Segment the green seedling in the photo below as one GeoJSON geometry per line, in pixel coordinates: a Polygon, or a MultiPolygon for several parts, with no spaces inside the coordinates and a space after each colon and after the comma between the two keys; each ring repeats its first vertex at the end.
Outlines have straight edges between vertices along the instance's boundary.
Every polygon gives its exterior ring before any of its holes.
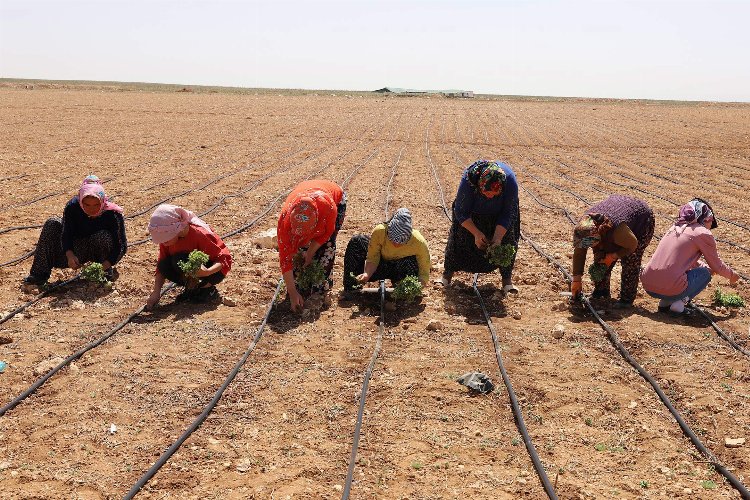
{"type": "Polygon", "coordinates": [[[359,289],[363,288],[363,286],[357,279],[357,274],[356,276],[353,272],[349,272],[349,279],[356,284],[351,285],[353,289],[359,289]]]}
{"type": "Polygon", "coordinates": [[[393,292],[393,298],[396,300],[400,300],[408,303],[413,301],[422,294],[422,286],[417,276],[407,276],[396,285],[393,292]]]}
{"type": "Polygon", "coordinates": [[[607,269],[608,269],[606,265],[602,263],[594,263],[589,266],[588,271],[592,281],[596,283],[603,281],[606,275],[607,269]]]}
{"type": "Polygon", "coordinates": [[[714,481],[710,480],[706,480],[701,483],[703,488],[706,489],[711,490],[715,489],[717,485],[716,484],[714,481]]]}
{"type": "Polygon", "coordinates": [[[502,245],[492,245],[488,247],[485,256],[491,264],[499,266],[503,268],[509,267],[516,252],[515,246],[508,244],[502,245]]]}
{"type": "Polygon", "coordinates": [[[314,287],[322,285],[326,277],[325,269],[323,267],[317,260],[313,260],[309,265],[305,266],[303,253],[299,252],[293,259],[295,270],[297,271],[296,278],[296,283],[300,290],[310,290],[314,287]]]}
{"type": "Polygon", "coordinates": [[[87,281],[105,286],[107,288],[111,288],[112,286],[111,282],[106,277],[102,264],[96,262],[92,262],[84,265],[81,271],[81,277],[87,281]]]}
{"type": "Polygon", "coordinates": [[[190,252],[187,261],[179,261],[178,265],[183,273],[187,276],[192,278],[196,278],[197,273],[201,268],[203,266],[209,262],[209,256],[205,253],[198,250],[194,250],[190,252]]]}
{"type": "Polygon", "coordinates": [[[717,287],[714,294],[714,302],[718,305],[728,307],[744,307],[745,305],[744,299],[736,293],[726,293],[722,292],[721,288],[717,287]]]}

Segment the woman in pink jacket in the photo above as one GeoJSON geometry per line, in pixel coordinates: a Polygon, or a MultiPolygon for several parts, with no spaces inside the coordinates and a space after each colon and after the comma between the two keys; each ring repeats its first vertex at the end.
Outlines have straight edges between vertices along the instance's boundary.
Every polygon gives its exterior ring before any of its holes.
{"type": "Polygon", "coordinates": [[[641,282],[644,289],[650,296],[661,299],[658,311],[684,315],[686,304],[708,286],[713,274],[718,274],[728,279],[733,286],[740,277],[722,261],[717,252],[716,242],[710,230],[718,226],[710,205],[702,199],[696,198],[681,207],[678,218],[661,240],[655,252],[641,274],[641,282]]]}

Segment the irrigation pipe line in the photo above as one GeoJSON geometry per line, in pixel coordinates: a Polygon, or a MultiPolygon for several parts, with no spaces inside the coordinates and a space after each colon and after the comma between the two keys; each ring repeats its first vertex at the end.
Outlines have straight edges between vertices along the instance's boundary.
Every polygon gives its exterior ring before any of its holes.
{"type": "Polygon", "coordinates": [[[504,366],[500,352],[501,351],[496,331],[486,307],[485,302],[477,286],[479,274],[474,275],[472,287],[478,299],[493,341],[497,363],[504,383],[507,388],[512,410],[516,421],[517,426],[523,438],[526,448],[544,488],[546,493],[551,500],[556,500],[558,497],[549,479],[533,444],[524,420],[522,412],[510,379],[504,366]]]}
{"type": "Polygon", "coordinates": [[[235,365],[213,397],[200,414],[178,438],[137,481],[125,495],[123,500],[129,500],[136,496],[146,484],[184,443],[192,433],[200,427],[218,403],[226,389],[235,378],[258,343],[261,337],[281,288],[283,281],[281,278],[277,285],[273,296],[267,307],[264,317],[253,339],[243,355],[235,365]]]}
{"type": "MultiPolygon", "coordinates": [[[[143,312],[145,305],[141,307],[129,316],[112,330],[106,334],[69,357],[38,380],[24,392],[2,408],[0,414],[1,418],[8,410],[16,406],[43,385],[48,379],[62,368],[85,353],[101,344],[143,312]]],[[[291,188],[282,192],[269,204],[267,208],[251,221],[228,233],[221,235],[223,239],[229,238],[254,226],[274,208],[281,198],[290,192],[291,188]]],[[[32,300],[10,313],[0,321],[1,324],[39,300],[45,296],[51,289],[47,289],[32,300]]],[[[378,151],[378,149],[354,169],[355,172],[359,171],[378,151]]],[[[71,279],[53,286],[57,288],[78,279],[80,275],[77,275],[71,279]]],[[[332,164],[333,160],[309,176],[308,178],[317,174],[332,164]]],[[[176,286],[173,284],[162,290],[161,296],[176,286]]]]}
{"type": "MultiPolygon", "coordinates": [[[[559,186],[548,181],[540,180],[536,175],[529,172],[522,166],[519,163],[518,167],[540,184],[546,184],[553,188],[566,193],[590,205],[591,202],[569,189],[559,186]]],[[[750,249],[734,242],[720,238],[714,238],[719,242],[735,247],[750,253],[750,249]]],[[[614,181],[608,180],[607,182],[621,187],[632,188],[632,186],[614,181]]],[[[746,281],[750,282],[750,276],[744,273],[736,271],[738,275],[746,281]]],[[[655,214],[664,219],[672,221],[673,219],[667,216],[659,214],[655,214]]],[[[527,156],[526,159],[538,166],[540,166],[527,156]]],[[[662,239],[657,235],[653,235],[658,240],[662,239]]],[[[660,196],[647,193],[658,198],[662,198],[660,196]]],[[[567,218],[574,224],[576,223],[569,217],[567,218]]],[[[587,172],[589,175],[594,176],[591,172],[587,172]]],[[[540,203],[543,207],[548,205],[540,203]]],[[[666,200],[673,204],[675,203],[668,200],[666,200]]]]}
{"type": "MultiPolygon", "coordinates": [[[[557,500],[558,497],[548,477],[526,427],[522,412],[509,377],[502,361],[499,343],[495,329],[485,305],[484,299],[478,289],[477,285],[478,277],[478,273],[474,275],[472,287],[477,296],[489,330],[490,331],[496,358],[503,382],[508,392],[510,403],[517,429],[522,436],[528,453],[545,492],[551,500],[557,500]]],[[[443,211],[448,219],[452,224],[452,219],[448,214],[445,206],[444,197],[441,196],[443,211]]],[[[433,168],[433,173],[439,190],[442,194],[442,188],[437,178],[436,172],[433,168]]]]}
{"type": "MultiPolygon", "coordinates": [[[[737,343],[732,336],[725,332],[713,319],[705,310],[696,304],[692,306],[705,318],[709,321],[712,327],[722,339],[726,341],[735,349],[743,355],[750,357],[750,352],[737,343]]],[[[546,204],[541,201],[540,198],[524,187],[525,191],[532,196],[535,201],[542,206],[547,208],[565,211],[567,216],[567,210],[560,207],[554,207],[546,204]]],[[[568,217],[571,224],[575,225],[576,223],[572,218],[568,217]]],[[[747,280],[744,275],[738,273],[742,278],[747,280]]],[[[655,235],[653,236],[658,240],[661,238],[655,235]]],[[[565,275],[570,280],[572,277],[565,275]]]]}
{"type": "MultiPolygon", "coordinates": [[[[585,295],[581,295],[581,301],[593,315],[602,328],[607,332],[610,342],[621,355],[652,387],[662,402],[667,408],[675,419],[683,432],[690,440],[694,446],[716,469],[740,494],[743,498],[750,499],[750,491],[724,466],[718,460],[709,449],[705,446],[679,413],[653,376],[639,364],[621,342],[615,330],[610,327],[602,318],[585,295]]],[[[564,267],[534,242],[522,233],[522,238],[539,254],[545,258],[552,264],[570,281],[572,277],[564,267]]]]}
{"type": "MultiPolygon", "coordinates": [[[[202,412],[187,429],[159,458],[152,466],[133,486],[123,498],[127,500],[132,499],[159,470],[180,447],[191,434],[201,426],[218,402],[226,389],[236,376],[259,341],[282,286],[283,279],[279,279],[275,292],[269,304],[262,322],[253,340],[244,354],[227,377],[212,399],[202,412]]],[[[347,181],[367,163],[380,149],[376,149],[366,160],[359,164],[347,178],[347,181]]],[[[384,282],[381,281],[381,330],[384,307],[384,282]]],[[[366,391],[366,386],[364,386],[358,425],[361,427],[361,419],[364,406],[364,395],[366,391]]],[[[268,212],[282,196],[286,195],[290,190],[286,190],[278,196],[264,214],[268,212]]],[[[356,448],[359,437],[359,432],[355,430],[355,444],[353,448],[353,456],[356,456],[356,448]]],[[[232,236],[244,228],[244,226],[222,237],[227,238],[232,236]]],[[[333,160],[325,166],[308,177],[309,178],[323,170],[333,162],[333,160]]],[[[381,333],[378,338],[375,357],[380,348],[381,333]]],[[[369,384],[369,374],[366,379],[369,384]]],[[[353,459],[351,467],[353,473],[353,459]]],[[[371,365],[375,363],[373,358],[371,365]]]]}
{"type": "Polygon", "coordinates": [[[0,319],[0,325],[6,322],[16,315],[42,299],[52,291],[62,287],[75,281],[80,277],[80,273],[73,277],[61,282],[50,285],[44,290],[32,299],[10,311],[0,319]]]}
{"type": "MultiPolygon", "coordinates": [[[[24,391],[0,409],[0,417],[17,406],[46,382],[50,378],[63,368],[79,358],[87,352],[103,343],[129,323],[137,316],[143,312],[145,305],[139,308],[104,335],[93,341],[69,356],[37,380],[24,391]]],[[[161,292],[161,297],[176,286],[172,283],[161,292]]]]}
{"type": "Polygon", "coordinates": [[[361,391],[356,423],[355,425],[352,449],[349,461],[346,480],[342,494],[342,500],[346,500],[349,498],[352,484],[358,446],[360,438],[364,411],[367,392],[374,367],[382,345],[382,338],[384,334],[384,330],[385,316],[384,312],[385,296],[385,281],[381,279],[379,283],[380,305],[380,319],[377,338],[374,350],[366,370],[361,391]]]}

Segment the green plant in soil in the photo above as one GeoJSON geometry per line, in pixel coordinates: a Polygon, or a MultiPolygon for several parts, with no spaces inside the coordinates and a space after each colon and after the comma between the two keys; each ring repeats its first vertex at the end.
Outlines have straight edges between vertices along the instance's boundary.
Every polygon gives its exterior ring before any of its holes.
{"type": "Polygon", "coordinates": [[[363,284],[359,283],[357,279],[357,274],[356,276],[353,272],[349,272],[349,279],[355,283],[352,286],[353,289],[359,289],[363,288],[363,284]]]}
{"type": "Polygon", "coordinates": [[[588,267],[588,272],[593,282],[597,283],[602,281],[605,278],[607,270],[608,269],[606,265],[602,263],[593,263],[588,267]]]}
{"type": "Polygon", "coordinates": [[[745,305],[744,299],[736,293],[726,293],[722,292],[721,288],[717,287],[714,294],[714,302],[719,305],[727,307],[744,307],[745,305]]]}
{"type": "Polygon", "coordinates": [[[401,300],[408,303],[421,296],[422,292],[422,285],[417,276],[408,276],[401,280],[395,287],[393,293],[393,298],[396,300],[401,300]]]}
{"type": "Polygon", "coordinates": [[[297,272],[295,278],[298,288],[302,290],[309,290],[322,284],[326,278],[325,268],[316,260],[314,260],[308,265],[304,267],[304,257],[301,252],[296,254],[293,260],[294,266],[297,272]]]}
{"type": "Polygon", "coordinates": [[[515,246],[508,244],[501,245],[497,244],[488,247],[485,256],[491,264],[505,268],[509,266],[516,252],[515,246]]]}
{"type": "Polygon", "coordinates": [[[101,263],[93,262],[84,265],[81,271],[81,277],[86,280],[90,282],[99,284],[103,285],[107,285],[109,282],[105,275],[103,267],[101,263]]]}
{"type": "Polygon", "coordinates": [[[192,250],[189,255],[187,261],[182,260],[178,262],[178,266],[185,275],[189,277],[195,278],[197,273],[201,268],[203,266],[209,262],[209,256],[205,253],[198,250],[192,250]]]}

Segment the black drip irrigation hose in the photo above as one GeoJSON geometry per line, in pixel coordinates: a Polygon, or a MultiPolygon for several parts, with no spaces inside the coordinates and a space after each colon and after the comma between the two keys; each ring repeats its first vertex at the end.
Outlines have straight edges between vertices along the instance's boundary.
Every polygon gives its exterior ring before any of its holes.
{"type": "MultiPolygon", "coordinates": [[[[684,420],[679,412],[651,374],[636,361],[620,341],[617,334],[601,317],[586,296],[582,295],[581,300],[595,318],[600,325],[607,333],[611,343],[620,354],[652,387],[662,402],[668,409],[677,422],[684,434],[688,437],[695,447],[740,494],[744,499],[750,499],[750,491],[724,466],[719,462],[713,454],[701,441],[695,433],[684,420]]],[[[552,264],[570,281],[572,277],[566,269],[550,255],[522,233],[522,238],[530,244],[535,251],[545,258],[552,264]]]]}
{"type": "Polygon", "coordinates": [[[558,497],[548,477],[526,427],[521,409],[510,379],[504,366],[500,352],[501,351],[496,331],[486,307],[485,302],[477,286],[478,274],[475,274],[473,280],[472,287],[478,299],[492,338],[497,362],[502,378],[507,390],[511,406],[516,422],[517,427],[523,438],[528,453],[532,461],[538,476],[546,493],[551,500],[556,500],[558,497]]]}
{"type": "MultiPolygon", "coordinates": [[[[522,436],[528,453],[542,485],[546,493],[551,500],[555,500],[558,498],[553,486],[550,482],[543,465],[533,444],[525,424],[520,406],[517,399],[509,377],[504,367],[500,353],[499,343],[495,329],[485,305],[484,300],[477,287],[478,274],[474,274],[473,285],[474,292],[477,296],[493,341],[496,358],[504,384],[509,394],[509,398],[517,429],[522,436]]],[[[445,206],[444,198],[441,196],[443,210],[450,223],[453,219],[449,216],[445,206]]],[[[436,172],[433,168],[433,174],[437,183],[439,192],[442,194],[442,187],[439,183],[436,172]]]]}
{"type": "MultiPolygon", "coordinates": [[[[280,279],[272,299],[269,303],[266,313],[255,337],[243,356],[230,373],[209,404],[205,407],[203,411],[182,435],[171,445],[136,483],[123,498],[127,500],[132,499],[159,470],[169,459],[192,433],[199,428],[219,401],[223,393],[236,376],[259,341],[282,286],[283,279],[280,279]]],[[[352,173],[346,178],[347,181],[367,163],[380,150],[378,149],[353,169],[352,173]]],[[[284,190],[272,203],[263,214],[268,213],[276,204],[280,198],[292,190],[284,190]]],[[[307,177],[308,179],[330,166],[331,162],[307,177]]],[[[238,229],[222,237],[227,238],[241,231],[238,229]]],[[[245,230],[250,225],[248,224],[239,229],[245,230]]],[[[384,283],[381,281],[382,291],[384,296],[384,283]]],[[[382,319],[383,304],[381,300],[381,317],[382,319]]],[[[339,158],[348,154],[350,150],[339,156],[339,158]]],[[[261,214],[253,223],[261,218],[261,214]]],[[[364,396],[361,403],[364,404],[364,396]]]]}
{"type": "Polygon", "coordinates": [[[451,216],[447,208],[444,195],[444,191],[441,184],[431,157],[431,153],[429,147],[429,125],[425,135],[425,152],[432,172],[436,183],[438,188],[438,192],[440,196],[441,207],[446,217],[451,221],[451,216]]]}
{"type": "Polygon", "coordinates": [[[75,281],[81,276],[78,273],[77,275],[64,281],[49,285],[48,287],[38,294],[32,299],[10,311],[0,319],[0,325],[6,322],[18,314],[39,301],[46,296],[52,291],[62,287],[75,281]]]}
{"type": "Polygon", "coordinates": [[[360,438],[366,397],[370,381],[374,367],[382,345],[382,338],[384,334],[385,314],[384,315],[385,293],[385,283],[382,279],[379,283],[380,305],[380,319],[377,338],[374,350],[365,373],[361,391],[359,405],[355,427],[351,454],[349,461],[346,480],[342,494],[342,500],[348,500],[351,490],[358,446],[360,438]]]}
{"type": "MultiPolygon", "coordinates": [[[[743,355],[750,357],[750,351],[744,348],[735,341],[732,336],[725,332],[710,316],[707,312],[696,304],[692,306],[705,318],[709,321],[712,327],[722,339],[726,340],[731,346],[743,355]]],[[[567,210],[563,209],[560,207],[553,207],[542,202],[540,198],[524,187],[524,190],[539,204],[544,207],[552,209],[563,210],[567,213],[567,210]]],[[[750,281],[746,276],[741,273],[737,273],[746,281],[750,281]]],[[[569,216],[568,217],[569,221],[574,225],[577,223],[569,216]]],[[[660,239],[658,236],[654,235],[657,240],[660,239]]],[[[570,281],[572,277],[566,275],[570,281]]]]}
{"type": "MultiPolygon", "coordinates": [[[[50,378],[63,368],[79,358],[92,349],[98,346],[104,342],[130,322],[137,316],[143,312],[145,304],[131,314],[104,335],[93,341],[69,356],[36,381],[24,391],[0,409],[0,417],[17,406],[24,400],[32,394],[50,378]]],[[[164,289],[161,293],[161,297],[176,286],[173,284],[164,289]]],[[[78,276],[68,281],[69,282],[78,278],[78,276]]]]}
{"type": "Polygon", "coordinates": [[[246,350],[208,404],[204,408],[200,414],[178,438],[138,480],[124,496],[123,500],[129,500],[136,496],[146,484],[166,463],[188,438],[191,434],[199,428],[218,403],[226,389],[235,378],[258,343],[261,337],[275,302],[280,292],[283,281],[280,279],[278,283],[273,296],[267,307],[266,313],[253,339],[246,350]]]}

